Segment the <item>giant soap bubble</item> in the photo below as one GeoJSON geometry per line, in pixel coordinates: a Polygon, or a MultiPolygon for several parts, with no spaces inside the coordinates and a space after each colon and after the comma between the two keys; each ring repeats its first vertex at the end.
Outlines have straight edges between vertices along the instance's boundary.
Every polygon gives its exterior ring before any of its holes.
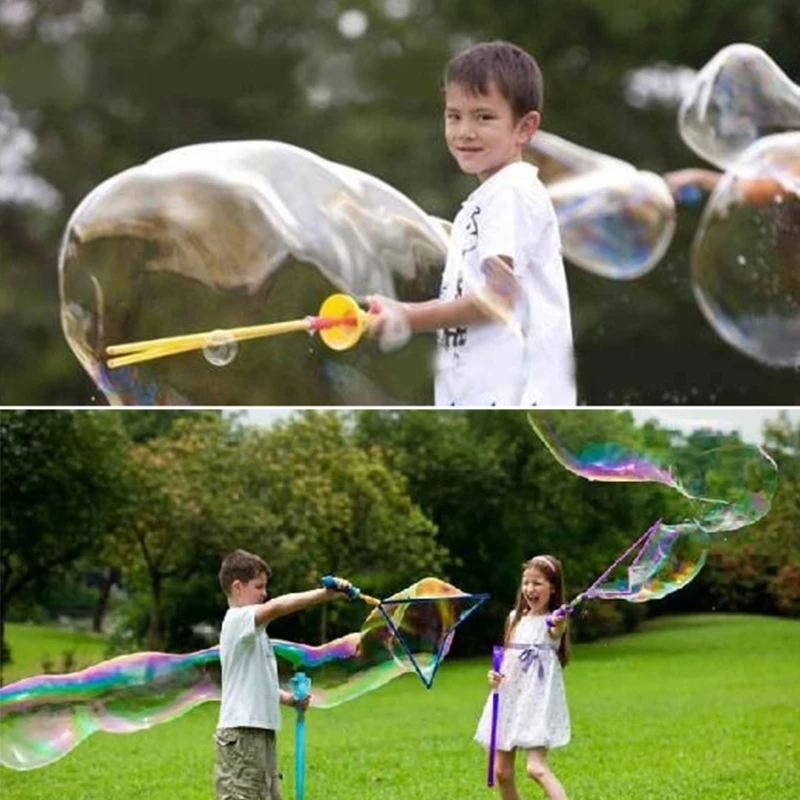
{"type": "Polygon", "coordinates": [[[201,144],[173,150],[114,176],[95,188],[74,211],[64,234],[59,260],[61,321],[68,343],[98,387],[112,404],[372,404],[377,396],[389,403],[430,403],[432,388],[431,340],[418,336],[406,349],[387,355],[367,340],[345,353],[335,353],[305,333],[245,344],[231,358],[194,352],[110,370],[104,355],[108,345],[302,318],[316,313],[325,297],[338,290],[357,297],[375,293],[403,300],[426,300],[436,295],[448,240],[443,227],[398,191],[376,178],[287,144],[264,140],[201,144]]]}
{"type": "Polygon", "coordinates": [[[530,143],[524,156],[537,165],[556,209],[565,257],[580,267],[607,278],[620,279],[637,278],[653,269],[669,247],[675,228],[675,205],[670,190],[661,176],[637,169],[626,162],[580,146],[554,135],[539,130],[530,143]]]}
{"type": "Polygon", "coordinates": [[[571,602],[570,607],[591,597],[642,602],[663,597],[684,587],[700,572],[712,543],[726,540],[728,534],[755,523],[768,513],[777,486],[777,465],[762,448],[741,443],[738,438],[707,432],[696,432],[685,441],[678,439],[657,449],[630,447],[614,441],[605,441],[600,429],[596,440],[586,438],[586,424],[579,412],[532,411],[527,414],[533,430],[554,458],[567,470],[590,481],[636,483],[658,483],[675,491],[685,499],[682,521],[672,523],[657,520],[584,592],[571,602]],[[634,553],[634,559],[627,564],[627,575],[619,577],[617,569],[634,553]]]}
{"type": "Polygon", "coordinates": [[[762,137],[776,133],[800,129],[800,88],[788,78],[771,58],[759,48],[748,44],[734,44],[719,51],[701,71],[680,105],[678,117],[679,132],[687,146],[704,159],[726,171],[748,147],[762,137]]]}
{"type": "MultiPolygon", "coordinates": [[[[176,719],[199,704],[220,699],[219,647],[182,655],[153,652],[126,654],[70,674],[34,676],[0,688],[0,765],[17,770],[35,769],[58,761],[95,732],[131,733],[176,719]]],[[[437,671],[449,651],[457,629],[489,596],[468,594],[441,580],[428,577],[381,601],[366,619],[360,630],[318,646],[273,638],[273,648],[279,660],[281,680],[288,681],[294,669],[304,669],[312,678],[312,705],[330,709],[373,691],[400,675],[415,672],[430,689],[437,671]]]]}
{"type": "MultiPolygon", "coordinates": [[[[278,142],[254,141],[194,145],[174,150],[118,174],[95,188],[72,214],[63,239],[59,263],[62,324],[68,344],[111,404],[348,404],[430,404],[434,355],[431,337],[415,337],[407,348],[386,354],[373,342],[362,341],[352,351],[332,353],[319,339],[300,334],[240,345],[224,336],[231,330],[304,319],[316,313],[324,299],[337,291],[361,298],[374,294],[402,301],[421,301],[437,296],[450,225],[430,216],[396,190],[372,176],[326,160],[300,148],[278,142]],[[129,354],[110,362],[108,349],[196,334],[209,337],[199,352],[170,349],[170,357],[137,361],[129,354]]],[[[662,178],[542,132],[530,151],[548,181],[553,199],[567,256],[588,270],[612,278],[633,278],[653,268],[668,246],[674,227],[674,204],[662,178]]],[[[502,324],[513,326],[506,298],[486,277],[487,286],[472,287],[502,324]]]]}
{"type": "Polygon", "coordinates": [[[709,322],[725,341],[760,362],[777,367],[800,367],[800,135],[799,131],[768,136],[754,143],[735,161],[716,187],[706,206],[692,247],[691,262],[693,288],[699,305],[709,322]]]}

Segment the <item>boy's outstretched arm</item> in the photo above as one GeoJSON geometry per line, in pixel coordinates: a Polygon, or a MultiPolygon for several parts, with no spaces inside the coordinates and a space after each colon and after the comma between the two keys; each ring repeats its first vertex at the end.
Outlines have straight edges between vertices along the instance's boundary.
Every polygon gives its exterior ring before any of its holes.
{"type": "Polygon", "coordinates": [[[369,327],[369,334],[380,339],[385,327],[391,325],[391,316],[402,315],[410,333],[428,333],[447,328],[465,327],[498,320],[498,315],[492,306],[509,301],[500,299],[510,291],[512,295],[515,284],[513,273],[513,260],[508,256],[491,256],[484,261],[485,299],[471,292],[452,300],[435,299],[423,302],[405,303],[378,296],[367,298],[373,307],[373,317],[369,327]]]}
{"type": "Polygon", "coordinates": [[[373,311],[368,331],[372,337],[381,339],[387,329],[397,329],[396,316],[402,316],[401,325],[411,334],[435,332],[440,329],[462,327],[478,324],[494,319],[491,314],[473,295],[466,295],[453,300],[433,300],[416,303],[404,303],[381,297],[371,297],[370,300],[378,311],[373,311]]]}
{"type": "Polygon", "coordinates": [[[413,303],[403,304],[403,308],[407,316],[412,333],[433,332],[440,329],[447,328],[464,327],[489,321],[493,318],[490,314],[474,295],[468,294],[453,300],[441,300],[422,303],[413,303]]]}
{"type": "Polygon", "coordinates": [[[330,589],[320,588],[303,592],[289,593],[267,601],[256,608],[255,615],[255,621],[257,625],[264,625],[272,620],[312,606],[331,601],[340,597],[347,597],[347,592],[353,587],[350,582],[340,578],[333,578],[338,589],[330,589]]]}
{"type": "MultiPolygon", "coordinates": [[[[739,200],[756,205],[765,205],[774,202],[778,196],[790,194],[789,188],[779,181],[772,178],[760,178],[738,177],[736,185],[739,200]]],[[[688,187],[695,186],[707,192],[713,191],[719,183],[723,176],[721,172],[700,168],[689,168],[666,173],[664,177],[673,195],[679,196],[680,191],[688,187]]]]}

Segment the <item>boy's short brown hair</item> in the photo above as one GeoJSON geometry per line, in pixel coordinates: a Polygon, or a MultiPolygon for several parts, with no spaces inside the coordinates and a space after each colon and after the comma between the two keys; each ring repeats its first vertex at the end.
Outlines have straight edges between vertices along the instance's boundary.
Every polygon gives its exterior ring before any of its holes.
{"type": "Polygon", "coordinates": [[[508,102],[517,120],[532,111],[542,112],[544,90],[542,73],[536,61],[522,49],[503,40],[477,44],[453,58],[445,68],[444,85],[455,83],[462,85],[475,94],[484,94],[488,92],[490,83],[494,83],[500,93],[508,102]]]}
{"type": "Polygon", "coordinates": [[[268,577],[271,577],[271,570],[268,564],[259,556],[241,549],[237,549],[226,555],[222,562],[219,574],[220,585],[225,594],[229,596],[231,585],[236,579],[246,583],[263,573],[268,577]]]}

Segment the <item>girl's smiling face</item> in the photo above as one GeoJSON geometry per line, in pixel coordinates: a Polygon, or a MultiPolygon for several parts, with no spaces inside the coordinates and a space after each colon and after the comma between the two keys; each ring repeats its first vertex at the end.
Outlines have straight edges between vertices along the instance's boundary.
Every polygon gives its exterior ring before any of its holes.
{"type": "Polygon", "coordinates": [[[549,604],[553,589],[552,585],[542,570],[536,567],[529,567],[524,571],[522,579],[522,593],[529,607],[530,613],[537,615],[545,614],[549,609],[549,604]]]}

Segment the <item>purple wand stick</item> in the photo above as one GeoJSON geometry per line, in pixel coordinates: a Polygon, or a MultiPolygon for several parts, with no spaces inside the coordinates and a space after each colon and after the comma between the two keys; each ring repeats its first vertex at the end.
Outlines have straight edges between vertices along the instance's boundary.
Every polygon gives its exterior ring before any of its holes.
{"type": "MultiPolygon", "coordinates": [[[[494,688],[492,698],[492,712],[490,742],[488,761],[487,786],[490,788],[494,786],[494,765],[496,749],[496,743],[499,707],[499,693],[498,688],[494,688]]],[[[501,670],[504,648],[500,646],[493,646],[492,667],[494,672],[498,672],[501,670]]]]}

